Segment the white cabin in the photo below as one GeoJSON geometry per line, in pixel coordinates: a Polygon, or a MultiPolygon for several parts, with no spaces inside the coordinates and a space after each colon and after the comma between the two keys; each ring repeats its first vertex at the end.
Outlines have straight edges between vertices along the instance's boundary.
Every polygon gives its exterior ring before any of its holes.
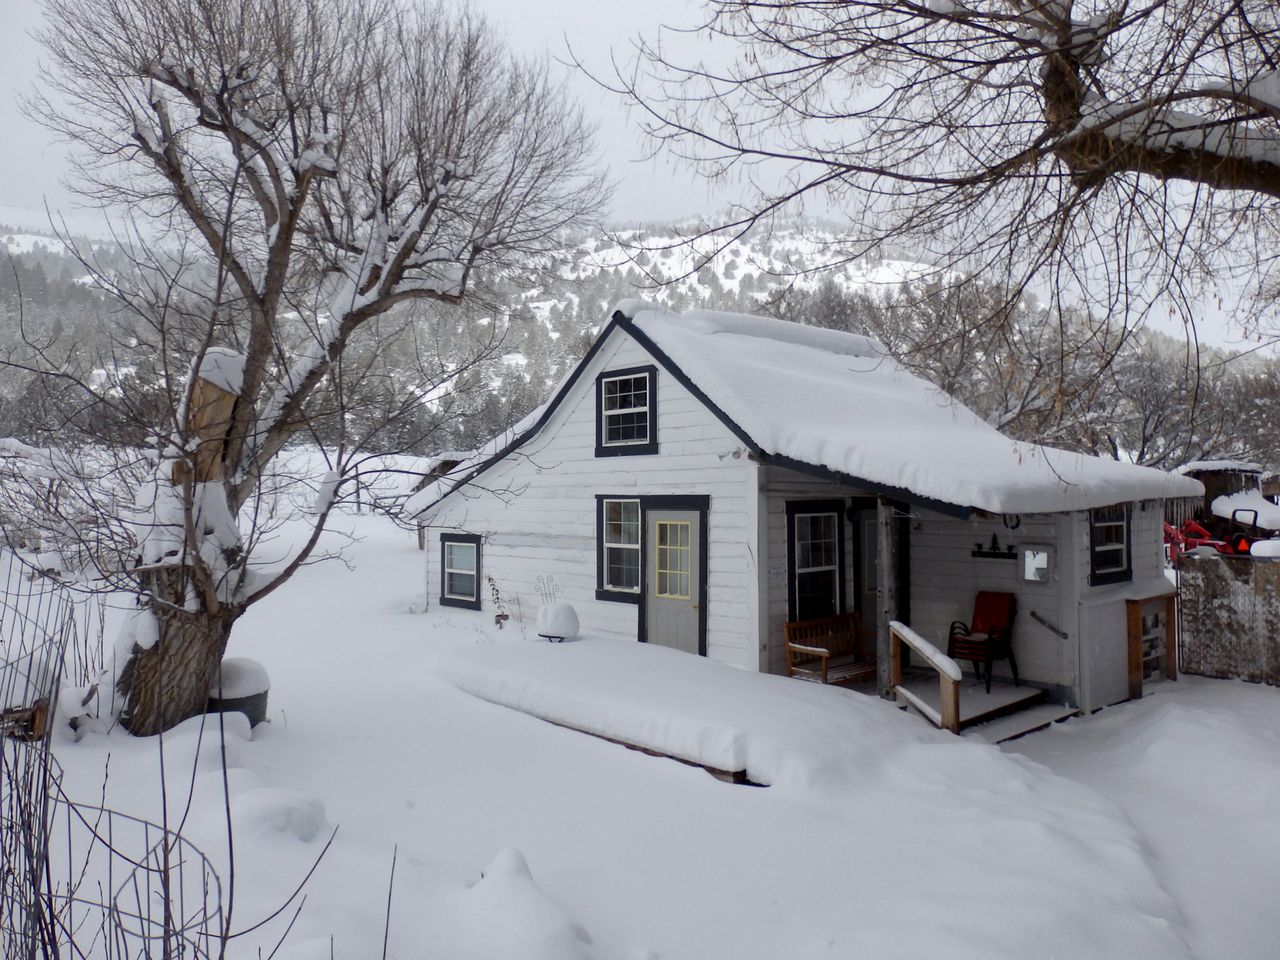
{"type": "Polygon", "coordinates": [[[1141,693],[1141,676],[1162,672],[1157,644],[1139,648],[1135,690],[1134,626],[1147,634],[1166,608],[1143,608],[1170,593],[1163,575],[1163,499],[1199,495],[1200,484],[1182,476],[1008,439],[937,388],[909,373],[866,337],[756,317],[699,311],[677,314],[636,302],[621,305],[588,353],[542,408],[409,501],[407,512],[427,527],[428,601],[534,623],[542,603],[553,598],[574,605],[584,634],[668,645],[749,670],[786,673],[782,623],[854,611],[878,629],[883,664],[890,620],[901,620],[945,649],[950,621],[969,619],[977,590],[1009,591],[1018,597],[1013,643],[1021,680],[1070,705],[1090,710],[1141,693]]]}

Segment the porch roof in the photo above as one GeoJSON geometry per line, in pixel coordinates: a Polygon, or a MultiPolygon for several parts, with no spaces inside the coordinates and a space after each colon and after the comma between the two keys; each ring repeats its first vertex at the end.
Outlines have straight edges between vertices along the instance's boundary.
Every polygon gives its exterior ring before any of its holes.
{"type": "Polygon", "coordinates": [[[908,372],[876,342],[862,336],[759,317],[704,311],[676,313],[634,301],[621,304],[617,315],[638,340],[688,383],[763,459],[915,501],[999,513],[1062,512],[1130,501],[1202,495],[1203,487],[1193,478],[1008,438],[939,388],[908,372]]]}

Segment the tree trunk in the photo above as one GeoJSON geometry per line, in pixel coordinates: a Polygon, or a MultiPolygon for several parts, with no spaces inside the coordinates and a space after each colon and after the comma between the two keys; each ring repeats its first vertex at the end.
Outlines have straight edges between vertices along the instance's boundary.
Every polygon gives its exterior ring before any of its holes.
{"type": "MultiPolygon", "coordinates": [[[[218,616],[203,610],[188,611],[166,607],[153,607],[158,629],[158,640],[149,648],[135,647],[117,682],[117,689],[124,699],[121,723],[133,735],[146,736],[157,734],[206,711],[210,685],[215,677],[225,651],[234,619],[229,610],[218,616]]],[[[164,579],[180,580],[177,567],[163,575],[164,579]]]]}

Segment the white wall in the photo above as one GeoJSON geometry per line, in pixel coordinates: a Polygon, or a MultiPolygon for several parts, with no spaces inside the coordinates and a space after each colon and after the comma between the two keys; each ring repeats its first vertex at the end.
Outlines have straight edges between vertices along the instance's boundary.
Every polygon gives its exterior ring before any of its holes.
{"type": "Polygon", "coordinates": [[[1128,649],[1126,599],[1151,596],[1170,586],[1164,581],[1163,506],[1160,501],[1145,501],[1132,507],[1130,534],[1132,577],[1131,581],[1094,587],[1089,584],[1090,560],[1089,514],[1086,510],[1075,514],[1074,537],[1076,548],[1075,576],[1079,585],[1078,629],[1081,647],[1082,680],[1080,693],[1081,705],[1086,709],[1093,710],[1128,698],[1128,649]]]}
{"type": "MultiPolygon", "coordinates": [[[[541,603],[537,578],[553,578],[559,598],[574,604],[585,634],[636,639],[639,607],[635,604],[596,600],[596,495],[709,495],[708,541],[703,552],[708,574],[707,653],[710,658],[754,670],[759,668],[757,573],[755,550],[757,468],[738,439],[659,364],[657,376],[659,454],[595,458],[595,378],[602,371],[657,363],[646,351],[621,331],[614,332],[536,439],[481,476],[477,484],[489,491],[455,495],[430,517],[427,548],[429,604],[439,603],[439,533],[445,528],[483,535],[482,578],[493,578],[510,615],[532,626],[541,603]]],[[[495,613],[487,582],[482,585],[482,611],[475,615],[490,618],[495,613]]]]}
{"type": "MultiPolygon", "coordinates": [[[[1052,514],[1020,515],[1016,529],[1010,529],[997,517],[960,519],[918,508],[912,508],[910,560],[911,564],[911,627],[945,651],[952,620],[970,621],[975,597],[980,590],[1011,592],[1017,597],[1017,612],[1013,632],[1013,645],[1021,679],[1049,685],[1074,684],[1074,653],[1068,656],[1061,639],[1030,617],[1033,610],[1055,625],[1061,625],[1063,552],[1057,543],[1069,517],[1052,514]],[[1019,550],[1022,544],[1048,545],[1054,548],[1053,580],[1044,584],[1021,580],[1019,550]],[[1014,559],[989,559],[970,556],[978,542],[988,547],[994,533],[1002,550],[1012,543],[1015,547],[1014,559]]],[[[1007,661],[997,661],[993,668],[996,676],[1013,676],[1007,661]]]]}
{"type": "MultiPolygon", "coordinates": [[[[999,518],[961,519],[912,506],[910,527],[911,626],[944,650],[951,621],[971,619],[975,594],[983,589],[1013,592],[1019,600],[1014,630],[1014,646],[1022,679],[1051,686],[1074,686],[1076,659],[1074,644],[1064,642],[1030,617],[1032,609],[1060,628],[1068,610],[1075,617],[1071,565],[1074,561],[1069,545],[1064,559],[1060,540],[1070,540],[1074,520],[1067,514],[1022,516],[1016,530],[1009,530],[999,518]],[[1002,545],[1030,543],[1051,545],[1055,550],[1054,579],[1046,585],[1020,580],[1017,561],[972,558],[975,542],[989,543],[994,532],[1002,545]]],[[[787,501],[867,496],[867,492],[770,466],[762,469],[763,489],[767,496],[766,586],[767,604],[767,634],[762,669],[780,673],[786,670],[782,626],[788,617],[786,507],[787,501]]],[[[845,522],[846,604],[851,611],[856,605],[857,532],[845,522]]],[[[995,664],[996,675],[1012,676],[1006,661],[995,664]]],[[[875,570],[862,571],[874,584],[875,570]]],[[[866,625],[875,628],[873,610],[866,625]]]]}

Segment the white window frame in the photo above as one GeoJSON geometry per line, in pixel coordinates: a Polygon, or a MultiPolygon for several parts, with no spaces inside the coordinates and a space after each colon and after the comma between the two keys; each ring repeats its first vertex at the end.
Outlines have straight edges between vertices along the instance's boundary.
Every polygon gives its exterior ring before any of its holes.
{"type": "Polygon", "coordinates": [[[651,374],[648,370],[602,377],[600,387],[601,447],[621,447],[646,445],[652,442],[653,426],[652,409],[653,379],[651,374]],[[646,402],[644,406],[622,408],[611,410],[607,409],[607,384],[638,379],[644,379],[646,402]],[[636,438],[625,440],[609,440],[609,418],[638,413],[644,413],[645,434],[643,438],[636,438]]]}
{"type": "Polygon", "coordinates": [[[1131,540],[1131,509],[1129,504],[1119,504],[1112,507],[1097,508],[1089,511],[1090,551],[1090,572],[1091,582],[1098,584],[1121,582],[1132,578],[1131,540]],[[1102,529],[1119,530],[1121,534],[1120,542],[1104,544],[1096,543],[1095,532],[1102,529]],[[1118,559],[1108,563],[1100,563],[1101,558],[1114,554],[1118,559]],[[1117,518],[1104,517],[1109,510],[1118,512],[1117,518]]]}
{"type": "Polygon", "coordinates": [[[801,576],[805,574],[831,572],[833,589],[832,600],[834,610],[840,610],[841,570],[839,523],[841,523],[841,514],[830,510],[817,510],[819,511],[799,512],[794,513],[794,541],[791,547],[796,558],[794,566],[794,588],[797,606],[799,604],[801,576]],[[801,567],[799,562],[800,550],[801,520],[815,517],[831,517],[833,521],[832,534],[833,538],[832,543],[834,555],[832,563],[817,566],[801,567]]]}
{"type": "Polygon", "coordinates": [[[442,605],[481,609],[481,538],[475,535],[446,533],[441,535],[441,554],[440,601],[442,605]],[[450,590],[451,575],[471,576],[473,584],[473,593],[457,593],[450,590]],[[459,566],[459,548],[470,548],[470,566],[459,566]]]}
{"type": "MultiPolygon", "coordinates": [[[[601,528],[599,532],[602,548],[600,589],[610,592],[639,595],[640,591],[640,573],[642,569],[643,517],[639,499],[635,498],[603,498],[601,509],[601,528]],[[634,505],[636,537],[635,543],[609,540],[609,508],[611,504],[634,505]],[[613,585],[609,579],[610,564],[609,559],[610,551],[634,551],[636,576],[637,582],[635,586],[613,585]]],[[[618,520],[625,530],[628,522],[624,517],[618,520]]]]}

